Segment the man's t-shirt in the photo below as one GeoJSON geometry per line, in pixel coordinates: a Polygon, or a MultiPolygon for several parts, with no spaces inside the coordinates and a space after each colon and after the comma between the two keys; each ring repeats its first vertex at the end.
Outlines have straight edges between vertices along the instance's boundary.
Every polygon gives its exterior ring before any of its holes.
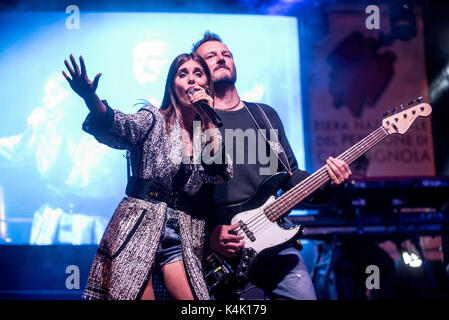
{"type": "MultiPolygon", "coordinates": [[[[258,188],[270,175],[261,174],[260,169],[270,166],[257,154],[261,143],[255,142],[249,138],[250,131],[254,131],[254,135],[259,139],[257,126],[246,108],[234,111],[227,111],[215,110],[222,120],[223,125],[220,129],[225,147],[226,152],[230,155],[233,163],[233,178],[223,183],[210,185],[204,185],[200,192],[196,195],[199,205],[199,210],[206,212],[209,219],[209,229],[218,224],[226,224],[227,218],[209,214],[217,208],[243,202],[251,198],[256,192],[258,188]],[[246,137],[238,142],[236,136],[246,137]],[[228,138],[233,140],[230,148],[228,138]],[[204,200],[213,198],[213,203],[204,200]]],[[[306,171],[300,170],[284,131],[283,125],[276,111],[270,106],[263,104],[259,104],[265,113],[273,128],[277,130],[278,138],[287,158],[292,175],[281,187],[283,191],[287,191],[309,175],[306,171]]],[[[304,201],[310,204],[321,204],[328,201],[332,193],[329,182],[304,201]]],[[[289,170],[279,161],[277,167],[277,172],[289,170]]],[[[269,147],[264,139],[266,154],[269,155],[269,147]]],[[[257,105],[245,102],[246,106],[257,105]]],[[[268,133],[268,140],[274,141],[268,133]]],[[[263,126],[263,122],[258,124],[263,126]]]]}
{"type": "MultiPolygon", "coordinates": [[[[229,111],[215,110],[222,120],[223,125],[220,129],[225,147],[226,152],[231,156],[233,165],[233,178],[225,183],[214,185],[214,203],[215,207],[219,207],[237,203],[247,200],[254,194],[263,181],[271,175],[261,172],[261,168],[265,168],[265,171],[273,171],[269,169],[270,165],[269,160],[270,150],[268,145],[262,135],[258,133],[258,127],[246,108],[243,108],[235,111],[229,111]],[[263,147],[265,150],[258,150],[263,147]]],[[[298,169],[297,163],[294,155],[285,135],[284,129],[281,121],[278,115],[274,109],[267,105],[259,104],[266,114],[274,129],[277,129],[278,138],[286,154],[290,168],[294,175],[289,180],[285,188],[288,189],[306,177],[307,173],[298,169]]],[[[275,156],[276,164],[270,167],[278,169],[270,174],[277,172],[289,170],[275,156]]],[[[268,128],[260,127],[266,130],[266,134],[269,140],[275,140],[270,136],[268,128]]],[[[263,122],[258,125],[264,126],[263,122]]]]}

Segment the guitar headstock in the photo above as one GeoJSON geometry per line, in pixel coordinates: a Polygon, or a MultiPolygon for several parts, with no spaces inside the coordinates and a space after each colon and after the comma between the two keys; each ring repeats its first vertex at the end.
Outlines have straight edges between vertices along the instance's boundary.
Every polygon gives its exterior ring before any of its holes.
{"type": "MultiPolygon", "coordinates": [[[[402,104],[400,108],[404,111],[396,112],[395,108],[390,111],[393,115],[386,118],[382,121],[382,127],[386,130],[388,134],[394,134],[396,133],[403,134],[408,131],[413,122],[420,116],[425,117],[431,115],[432,109],[430,105],[426,103],[422,103],[422,97],[408,103],[408,108],[405,110],[402,104]]],[[[388,114],[388,112],[384,114],[384,116],[388,114]]]]}

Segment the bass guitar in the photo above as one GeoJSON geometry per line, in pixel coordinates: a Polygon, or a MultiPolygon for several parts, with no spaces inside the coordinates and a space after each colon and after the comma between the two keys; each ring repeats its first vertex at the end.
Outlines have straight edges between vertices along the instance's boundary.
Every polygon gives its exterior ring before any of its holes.
{"type": "MultiPolygon", "coordinates": [[[[204,265],[206,282],[211,293],[218,288],[225,287],[234,291],[242,287],[248,280],[248,275],[252,265],[259,255],[270,250],[277,249],[281,246],[287,245],[301,236],[303,227],[299,225],[286,229],[281,226],[280,219],[288,215],[293,208],[330,180],[325,165],[280,196],[276,196],[282,183],[288,178],[287,172],[280,172],[270,177],[263,182],[252,197],[243,203],[235,204],[217,209],[216,214],[228,216],[229,224],[237,224],[241,225],[234,231],[238,235],[244,236],[245,243],[239,256],[232,259],[225,258],[214,252],[207,254],[204,265]]],[[[431,115],[432,109],[430,105],[422,102],[422,96],[415,101],[410,102],[405,110],[401,104],[401,111],[396,113],[392,110],[393,115],[383,119],[381,126],[366,137],[337,157],[349,165],[388,136],[394,134],[404,134],[418,117],[425,117],[431,115]]]]}

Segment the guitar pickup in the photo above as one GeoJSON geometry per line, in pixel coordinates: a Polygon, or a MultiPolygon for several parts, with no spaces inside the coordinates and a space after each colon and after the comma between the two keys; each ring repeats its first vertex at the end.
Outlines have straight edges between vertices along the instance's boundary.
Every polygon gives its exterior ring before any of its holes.
{"type": "Polygon", "coordinates": [[[244,231],[247,236],[251,241],[255,241],[256,239],[253,232],[251,232],[245,223],[242,223],[244,222],[240,220],[239,223],[240,224],[240,228],[244,231]]]}

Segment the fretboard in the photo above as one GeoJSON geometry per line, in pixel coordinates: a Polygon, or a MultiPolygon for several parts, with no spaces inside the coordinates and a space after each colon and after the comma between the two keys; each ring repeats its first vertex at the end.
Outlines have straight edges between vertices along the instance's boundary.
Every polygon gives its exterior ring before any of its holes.
{"type": "MultiPolygon", "coordinates": [[[[264,211],[265,214],[272,222],[284,216],[300,202],[309,196],[315,191],[329,181],[330,178],[325,166],[324,166],[292,188],[266,207],[264,211]]],[[[340,155],[336,158],[343,160],[349,165],[385,138],[388,134],[381,126],[379,128],[340,155]]]]}

